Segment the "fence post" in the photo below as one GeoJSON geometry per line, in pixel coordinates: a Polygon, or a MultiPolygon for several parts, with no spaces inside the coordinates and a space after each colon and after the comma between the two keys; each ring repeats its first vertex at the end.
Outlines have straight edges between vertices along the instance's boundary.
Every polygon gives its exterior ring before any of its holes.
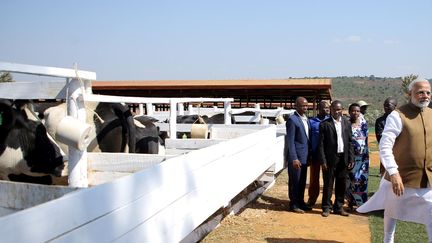
{"type": "Polygon", "coordinates": [[[177,104],[178,106],[178,115],[184,115],[184,107],[183,103],[179,103],[177,104]]]}
{"type": "Polygon", "coordinates": [[[142,116],[143,114],[144,116],[144,108],[142,103],[139,103],[138,106],[138,115],[142,116]]]}
{"type": "Polygon", "coordinates": [[[146,103],[146,115],[148,116],[152,116],[154,114],[153,103],[148,103],[150,102],[146,103]]]}
{"type": "Polygon", "coordinates": [[[189,104],[188,107],[188,113],[189,115],[193,115],[194,113],[194,109],[192,104],[189,104]]]}
{"type": "Polygon", "coordinates": [[[231,124],[231,115],[230,110],[231,112],[231,102],[229,101],[225,101],[224,104],[224,124],[228,125],[231,124]]]}
{"type": "Polygon", "coordinates": [[[176,133],[177,135],[176,127],[177,109],[177,104],[176,100],[172,99],[170,99],[170,111],[169,128],[169,136],[171,139],[175,139],[177,138],[176,133]]]}
{"type": "MultiPolygon", "coordinates": [[[[87,150],[81,151],[72,146],[68,146],[69,155],[68,160],[68,182],[70,187],[88,187],[87,164],[87,150]]],[[[78,79],[68,79],[67,96],[67,115],[71,116],[85,123],[86,121],[86,114],[83,96],[84,87],[78,79]]]]}

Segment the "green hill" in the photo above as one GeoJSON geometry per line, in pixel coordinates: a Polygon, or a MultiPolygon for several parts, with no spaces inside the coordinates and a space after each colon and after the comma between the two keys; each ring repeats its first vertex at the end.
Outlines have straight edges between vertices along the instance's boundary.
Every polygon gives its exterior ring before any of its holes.
{"type": "Polygon", "coordinates": [[[345,109],[348,109],[349,104],[362,100],[366,101],[370,105],[366,117],[371,127],[373,126],[375,121],[383,112],[383,102],[388,97],[395,97],[398,101],[398,105],[404,104],[405,102],[404,96],[401,90],[402,81],[402,77],[394,78],[367,76],[363,77],[359,76],[353,77],[340,77],[332,78],[332,89],[333,99],[338,99],[344,102],[345,109]]]}

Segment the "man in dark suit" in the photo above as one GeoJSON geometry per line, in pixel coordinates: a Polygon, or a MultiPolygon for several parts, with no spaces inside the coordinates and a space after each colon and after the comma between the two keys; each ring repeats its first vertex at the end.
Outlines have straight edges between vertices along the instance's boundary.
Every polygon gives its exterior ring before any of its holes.
{"type": "MultiPolygon", "coordinates": [[[[378,144],[379,143],[381,139],[384,129],[388,115],[394,110],[396,109],[397,105],[397,101],[396,99],[392,97],[388,97],[384,102],[383,106],[384,108],[385,114],[375,120],[375,133],[378,144]]],[[[385,169],[381,162],[380,165],[380,176],[384,175],[385,169]]]]}
{"type": "Polygon", "coordinates": [[[288,166],[290,210],[297,213],[304,213],[304,211],[310,211],[311,207],[305,204],[304,200],[304,196],[306,184],[307,170],[307,162],[309,154],[310,144],[309,140],[310,128],[311,127],[308,119],[305,114],[308,108],[308,101],[303,97],[298,97],[296,100],[296,110],[293,115],[290,116],[286,123],[286,129],[287,133],[285,142],[287,151],[285,158],[288,166]]]}
{"type": "Polygon", "coordinates": [[[344,211],[343,207],[344,203],[344,197],[347,186],[347,178],[348,170],[352,169],[354,164],[353,159],[352,135],[351,122],[342,115],[343,107],[341,101],[335,99],[330,106],[331,117],[321,122],[320,127],[319,154],[320,160],[322,164],[323,174],[323,179],[322,214],[323,217],[328,217],[330,213],[330,209],[333,208],[333,213],[348,217],[348,213],[344,211]],[[335,186],[335,201],[332,206],[331,198],[334,184],[335,186]]]}

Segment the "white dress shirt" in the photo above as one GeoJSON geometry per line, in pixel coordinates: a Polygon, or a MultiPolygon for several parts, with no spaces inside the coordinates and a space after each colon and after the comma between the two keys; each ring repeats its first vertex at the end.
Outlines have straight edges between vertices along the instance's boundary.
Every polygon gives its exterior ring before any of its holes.
{"type": "MultiPolygon", "coordinates": [[[[398,196],[395,195],[392,188],[392,183],[382,177],[378,191],[365,203],[357,209],[358,212],[363,213],[384,209],[386,214],[390,217],[396,219],[429,225],[432,224],[432,191],[431,187],[425,188],[411,188],[405,187],[404,195],[398,196]]],[[[379,145],[381,161],[389,174],[392,175],[398,172],[398,167],[395,160],[392,149],[396,139],[402,130],[402,122],[399,113],[393,110],[387,118],[384,130],[379,145]]]]}
{"type": "Polygon", "coordinates": [[[344,151],[344,146],[342,136],[342,127],[341,122],[342,124],[342,117],[338,117],[340,118],[337,120],[335,120],[332,116],[332,119],[336,129],[337,139],[337,153],[343,153],[344,151]]]}
{"type": "Polygon", "coordinates": [[[397,111],[393,111],[387,116],[386,122],[379,145],[380,156],[381,162],[385,168],[387,172],[391,175],[398,173],[398,166],[395,160],[393,153],[393,147],[396,139],[402,131],[402,122],[399,114],[397,111]]]}
{"type": "Polygon", "coordinates": [[[296,111],[297,115],[298,114],[302,121],[306,134],[307,138],[309,138],[309,128],[308,119],[306,115],[305,114],[301,115],[296,111]]]}

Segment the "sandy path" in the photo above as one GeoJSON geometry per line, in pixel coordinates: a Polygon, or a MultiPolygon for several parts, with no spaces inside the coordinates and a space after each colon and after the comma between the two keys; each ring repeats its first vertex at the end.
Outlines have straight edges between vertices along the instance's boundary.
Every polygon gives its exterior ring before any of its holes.
{"type": "MultiPolygon", "coordinates": [[[[295,242],[370,242],[371,237],[370,235],[368,217],[364,215],[353,213],[346,217],[331,214],[328,218],[321,217],[320,198],[312,211],[304,214],[298,214],[290,212],[286,210],[288,204],[287,187],[287,174],[285,169],[279,176],[274,186],[267,191],[257,200],[249,204],[242,212],[237,215],[227,216],[222,222],[220,226],[204,238],[202,242],[234,242],[238,243],[247,242],[268,242],[272,243],[295,242]]],[[[370,155],[371,162],[371,166],[377,166],[379,163],[378,153],[373,151],[370,155]]]]}

